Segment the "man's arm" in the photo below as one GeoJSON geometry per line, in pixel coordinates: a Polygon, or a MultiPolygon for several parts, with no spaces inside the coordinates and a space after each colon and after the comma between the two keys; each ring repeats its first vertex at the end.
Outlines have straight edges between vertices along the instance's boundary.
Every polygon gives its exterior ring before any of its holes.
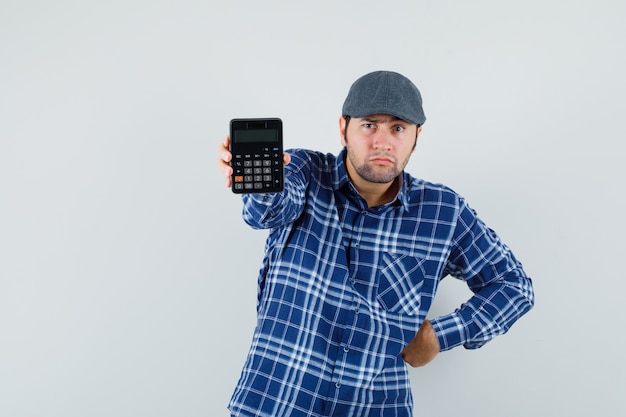
{"type": "Polygon", "coordinates": [[[442,351],[461,345],[469,349],[479,348],[496,336],[506,333],[513,324],[534,306],[534,294],[532,282],[523,269],[521,264],[506,245],[502,242],[493,230],[489,229],[461,199],[461,207],[453,239],[453,249],[450,255],[446,272],[455,277],[464,280],[474,294],[469,300],[453,313],[431,320],[432,327],[436,333],[442,351]]]}
{"type": "MultiPolygon", "coordinates": [[[[245,222],[255,229],[269,229],[285,225],[297,219],[303,210],[306,200],[305,196],[309,176],[308,172],[309,168],[306,154],[302,152],[294,154],[295,161],[292,161],[292,156],[284,151],[283,158],[285,169],[285,189],[279,193],[242,194],[243,208],[243,218],[245,222]]],[[[231,182],[232,168],[230,164],[232,155],[229,149],[230,139],[227,135],[218,148],[218,159],[217,163],[218,169],[226,176],[225,185],[230,188],[231,182]]]]}

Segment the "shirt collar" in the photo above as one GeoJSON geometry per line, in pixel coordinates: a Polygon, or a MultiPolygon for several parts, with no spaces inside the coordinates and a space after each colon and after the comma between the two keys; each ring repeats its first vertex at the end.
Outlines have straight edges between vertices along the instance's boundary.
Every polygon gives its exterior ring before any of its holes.
{"type": "MultiPolygon", "coordinates": [[[[337,157],[335,167],[334,180],[333,189],[336,191],[346,186],[351,183],[346,167],[345,161],[346,157],[346,149],[344,148],[337,157]]],[[[401,182],[399,191],[394,200],[387,204],[389,206],[397,206],[401,205],[407,212],[409,208],[409,201],[407,187],[411,179],[409,175],[404,170],[400,175],[400,182],[401,182]]]]}

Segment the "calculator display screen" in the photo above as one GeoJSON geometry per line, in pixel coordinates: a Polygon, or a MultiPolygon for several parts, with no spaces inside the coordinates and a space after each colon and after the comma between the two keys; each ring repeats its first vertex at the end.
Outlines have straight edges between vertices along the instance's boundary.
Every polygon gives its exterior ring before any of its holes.
{"type": "Polygon", "coordinates": [[[234,133],[234,142],[242,143],[265,142],[278,142],[278,131],[274,129],[247,129],[245,130],[236,130],[234,133]]]}

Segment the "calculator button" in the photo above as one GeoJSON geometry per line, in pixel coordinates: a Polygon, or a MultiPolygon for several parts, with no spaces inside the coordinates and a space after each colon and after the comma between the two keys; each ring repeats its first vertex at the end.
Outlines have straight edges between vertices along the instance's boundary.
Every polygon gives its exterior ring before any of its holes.
{"type": "Polygon", "coordinates": [[[282,155],[279,148],[275,147],[260,147],[238,154],[233,153],[233,189],[242,192],[271,192],[275,190],[281,189],[282,181],[281,179],[283,166],[282,155]]]}

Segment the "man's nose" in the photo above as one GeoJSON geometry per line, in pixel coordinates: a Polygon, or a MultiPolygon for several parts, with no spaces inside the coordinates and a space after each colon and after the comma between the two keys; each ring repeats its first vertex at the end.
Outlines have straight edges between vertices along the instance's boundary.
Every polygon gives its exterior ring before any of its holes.
{"type": "Polygon", "coordinates": [[[378,129],[375,134],[374,138],[373,145],[375,149],[391,149],[391,133],[385,129],[378,129]]]}

